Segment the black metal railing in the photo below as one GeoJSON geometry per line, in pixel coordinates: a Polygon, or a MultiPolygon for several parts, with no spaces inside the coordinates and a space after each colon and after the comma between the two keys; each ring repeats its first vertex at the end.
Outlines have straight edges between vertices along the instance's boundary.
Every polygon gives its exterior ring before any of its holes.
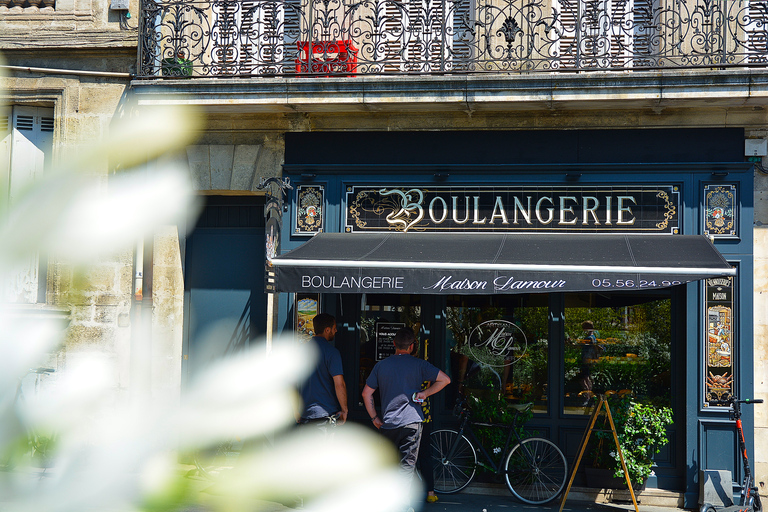
{"type": "Polygon", "coordinates": [[[506,72],[623,70],[704,67],[708,68],[764,66],[768,63],[768,2],[751,0],[170,0],[166,1],[142,0],[140,24],[138,76],[148,78],[166,77],[319,75],[332,76],[506,72]]]}

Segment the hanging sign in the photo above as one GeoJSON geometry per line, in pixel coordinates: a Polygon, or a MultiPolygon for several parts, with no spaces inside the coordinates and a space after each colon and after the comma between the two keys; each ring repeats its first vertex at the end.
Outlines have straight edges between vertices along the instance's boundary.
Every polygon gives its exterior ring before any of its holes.
{"type": "Polygon", "coordinates": [[[420,231],[483,232],[587,232],[679,234],[679,189],[675,186],[641,186],[575,187],[450,187],[446,186],[426,187],[348,186],[346,196],[346,232],[420,231]]]}

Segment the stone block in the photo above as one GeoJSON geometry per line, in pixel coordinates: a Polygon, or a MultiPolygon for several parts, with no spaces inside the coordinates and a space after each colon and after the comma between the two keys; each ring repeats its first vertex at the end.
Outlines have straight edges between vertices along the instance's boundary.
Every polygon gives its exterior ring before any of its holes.
{"type": "Polygon", "coordinates": [[[187,156],[190,170],[195,190],[211,190],[210,159],[209,146],[205,145],[187,146],[187,156]]]}
{"type": "Polygon", "coordinates": [[[270,143],[264,145],[259,152],[255,168],[251,190],[256,191],[256,188],[261,178],[280,177],[282,173],[282,165],[284,161],[284,147],[270,140],[270,143]]]}
{"type": "Polygon", "coordinates": [[[230,186],[234,153],[234,145],[212,145],[209,147],[210,161],[211,187],[214,190],[228,190],[230,186]]]}
{"type": "Polygon", "coordinates": [[[237,145],[235,147],[231,183],[231,190],[250,190],[253,179],[256,163],[261,146],[259,145],[237,145]]]}
{"type": "Polygon", "coordinates": [[[733,486],[731,472],[726,470],[707,470],[699,470],[699,504],[709,503],[717,507],[727,507],[733,505],[733,486]]]}

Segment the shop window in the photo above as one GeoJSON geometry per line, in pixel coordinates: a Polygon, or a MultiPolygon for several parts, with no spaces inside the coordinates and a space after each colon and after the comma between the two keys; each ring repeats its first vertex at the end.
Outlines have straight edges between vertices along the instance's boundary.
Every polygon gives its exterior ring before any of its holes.
{"type": "Polygon", "coordinates": [[[549,343],[548,321],[549,311],[547,294],[532,294],[523,296],[489,297],[453,296],[448,298],[446,313],[447,344],[451,354],[451,376],[464,393],[492,400],[502,396],[511,401],[534,402],[536,412],[546,412],[548,403],[549,343]]]}
{"type": "Polygon", "coordinates": [[[616,295],[608,297],[591,294],[568,294],[566,298],[565,320],[564,401],[564,413],[586,415],[591,414],[597,394],[628,394],[639,400],[650,400],[661,405],[670,405],[671,381],[671,298],[667,295],[616,295]]]}

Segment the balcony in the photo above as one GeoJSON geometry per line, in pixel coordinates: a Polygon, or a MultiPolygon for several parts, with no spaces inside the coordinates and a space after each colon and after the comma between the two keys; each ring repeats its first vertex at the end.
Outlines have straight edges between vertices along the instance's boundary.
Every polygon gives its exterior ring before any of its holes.
{"type": "Polygon", "coordinates": [[[166,1],[142,0],[137,79],[205,77],[354,77],[370,75],[458,75],[609,71],[643,71],[659,69],[753,67],[765,68],[768,63],[768,1],[744,0],[200,0],[166,1]]]}

